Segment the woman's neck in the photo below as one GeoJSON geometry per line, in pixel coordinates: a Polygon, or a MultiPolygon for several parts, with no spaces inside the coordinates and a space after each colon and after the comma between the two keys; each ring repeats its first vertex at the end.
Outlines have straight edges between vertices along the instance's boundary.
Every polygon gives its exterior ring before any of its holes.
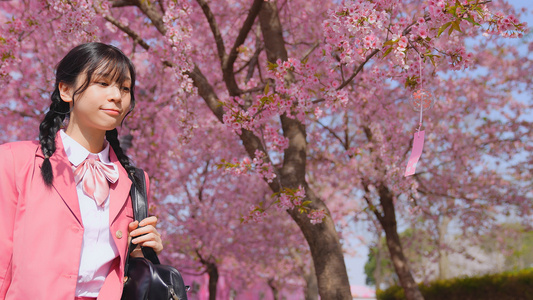
{"type": "Polygon", "coordinates": [[[85,148],[92,153],[97,153],[101,152],[104,148],[105,144],[105,131],[98,130],[90,131],[90,132],[86,130],[82,131],[78,128],[69,124],[64,132],[85,148]]]}

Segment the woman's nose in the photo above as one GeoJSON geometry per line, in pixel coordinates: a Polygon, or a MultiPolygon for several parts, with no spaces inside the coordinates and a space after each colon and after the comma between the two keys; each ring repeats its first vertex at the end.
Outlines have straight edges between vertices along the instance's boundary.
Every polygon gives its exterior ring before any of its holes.
{"type": "Polygon", "coordinates": [[[109,92],[108,97],[109,95],[109,100],[118,101],[120,101],[122,97],[122,94],[119,86],[117,85],[111,85],[107,88],[109,88],[109,92]]]}

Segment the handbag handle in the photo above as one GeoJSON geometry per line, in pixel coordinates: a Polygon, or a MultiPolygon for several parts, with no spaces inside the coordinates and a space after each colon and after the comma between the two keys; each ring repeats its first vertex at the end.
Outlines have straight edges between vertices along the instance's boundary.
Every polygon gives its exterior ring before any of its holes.
{"type": "MultiPolygon", "coordinates": [[[[134,219],[140,222],[148,216],[147,197],[145,176],[143,170],[139,168],[135,168],[135,174],[128,173],[129,177],[132,182],[130,190],[130,195],[133,208],[134,219]]],[[[154,264],[161,264],[154,249],[150,247],[144,247],[140,246],[144,257],[149,260],[154,264]]],[[[125,273],[127,275],[129,259],[131,252],[138,246],[130,242],[128,249],[128,255],[126,256],[125,273]]]]}

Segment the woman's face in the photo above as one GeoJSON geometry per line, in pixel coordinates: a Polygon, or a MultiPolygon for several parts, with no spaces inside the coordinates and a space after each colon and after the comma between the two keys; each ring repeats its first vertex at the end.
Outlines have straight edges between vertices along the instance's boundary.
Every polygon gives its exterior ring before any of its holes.
{"type": "MultiPolygon", "coordinates": [[[[101,74],[96,70],[86,90],[75,96],[75,104],[72,108],[69,121],[69,127],[74,126],[81,131],[106,131],[111,130],[119,126],[125,116],[129,112],[131,101],[131,81],[130,76],[121,84],[112,81],[109,75],[101,74]]],[[[86,74],[81,74],[77,80],[75,88],[60,86],[61,97],[66,102],[72,102],[72,96],[74,91],[86,81],[86,74]]]]}

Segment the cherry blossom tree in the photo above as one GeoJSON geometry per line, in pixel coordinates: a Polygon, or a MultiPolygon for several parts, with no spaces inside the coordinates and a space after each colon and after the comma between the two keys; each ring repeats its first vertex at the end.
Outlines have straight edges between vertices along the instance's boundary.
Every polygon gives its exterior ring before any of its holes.
{"type": "MultiPolygon", "coordinates": [[[[264,193],[264,186],[250,186],[240,190],[253,207],[243,219],[257,218],[276,208],[285,210],[299,227],[308,244],[313,261],[320,295],[324,299],[351,299],[341,244],[334,220],[341,220],[345,212],[332,206],[342,195],[362,197],[385,231],[389,250],[399,278],[408,299],[422,299],[405,261],[397,231],[396,209],[407,213],[415,200],[419,211],[435,212],[435,207],[459,207],[452,199],[462,199],[472,214],[464,214],[465,222],[483,216],[484,203],[521,203],[528,213],[527,201],[518,200],[511,184],[492,169],[476,169],[487,155],[511,155],[521,148],[527,124],[521,124],[521,104],[515,101],[506,105],[498,78],[480,76],[471,80],[454,75],[453,71],[496,62],[513,63],[505,46],[502,54],[490,53],[493,48],[468,46],[479,41],[495,41],[499,37],[520,37],[527,29],[505,1],[453,0],[304,1],[108,0],[23,0],[1,2],[2,19],[0,79],[5,96],[1,99],[3,141],[32,136],[45,109],[53,80],[53,66],[70,47],[81,42],[99,40],[117,45],[133,58],[139,73],[138,97],[140,106],[122,130],[133,137],[135,159],[153,176],[155,203],[162,204],[177,191],[172,175],[182,174],[180,159],[215,165],[235,176],[250,174],[263,179],[273,194],[261,203],[253,202],[264,193]],[[443,99],[425,118],[431,152],[437,155],[425,171],[407,179],[401,177],[412,134],[418,125],[406,102],[415,90],[427,90],[443,99]],[[215,141],[235,147],[225,160],[212,161],[200,152],[186,151],[186,146],[199,134],[217,134],[215,141]],[[509,115],[500,123],[490,116],[490,109],[501,108],[509,115]],[[205,126],[205,120],[219,123],[231,136],[205,126]],[[480,192],[477,181],[493,187],[480,192]],[[470,124],[465,116],[475,116],[470,124]],[[508,124],[517,127],[510,133],[508,124]]],[[[222,203],[233,201],[233,179],[226,185],[215,180],[209,196],[224,195],[222,203]]],[[[198,188],[189,201],[202,202],[198,188]]],[[[502,82],[520,82],[524,78],[515,76],[502,82]]],[[[200,261],[211,255],[197,250],[200,261]]],[[[185,193],[191,186],[181,187],[181,193],[185,193]]]]}
{"type": "Polygon", "coordinates": [[[157,189],[166,193],[155,197],[162,200],[154,207],[154,212],[159,215],[161,226],[166,229],[164,236],[167,241],[163,258],[177,263],[183,273],[197,275],[205,273],[209,276],[209,299],[220,299],[222,291],[216,291],[219,278],[224,277],[228,286],[238,293],[259,280],[269,284],[274,292],[306,286],[300,270],[302,266],[293,257],[298,256],[308,257],[309,253],[304,244],[303,238],[294,223],[280,216],[281,211],[266,215],[256,210],[250,218],[249,212],[271,195],[265,182],[257,176],[248,175],[236,176],[217,166],[221,159],[233,154],[238,145],[230,145],[237,142],[232,132],[228,131],[215,120],[198,120],[198,125],[203,129],[196,132],[178,154],[168,159],[171,168],[179,171],[165,178],[166,187],[157,189]],[[253,191],[243,193],[250,185],[255,187],[253,191]]]}

